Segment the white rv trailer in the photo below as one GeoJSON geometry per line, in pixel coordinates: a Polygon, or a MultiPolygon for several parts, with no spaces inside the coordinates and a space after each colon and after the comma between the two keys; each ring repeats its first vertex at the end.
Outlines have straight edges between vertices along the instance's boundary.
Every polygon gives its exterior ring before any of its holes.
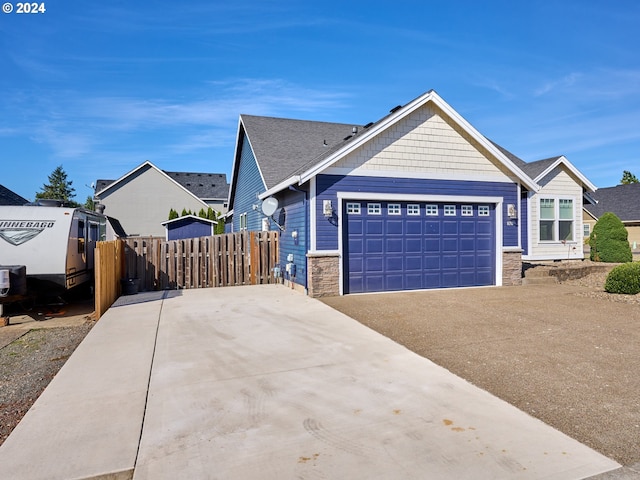
{"type": "Polygon", "coordinates": [[[79,207],[30,206],[0,206],[0,270],[2,265],[25,265],[27,280],[40,286],[50,286],[65,289],[69,289],[93,279],[94,256],[95,242],[105,239],[106,225],[106,216],[79,207]]]}

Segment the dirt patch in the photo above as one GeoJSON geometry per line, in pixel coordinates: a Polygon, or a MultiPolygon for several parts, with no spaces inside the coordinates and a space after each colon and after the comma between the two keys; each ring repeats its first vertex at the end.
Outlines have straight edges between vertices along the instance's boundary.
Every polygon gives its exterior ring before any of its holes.
{"type": "Polygon", "coordinates": [[[640,463],[640,297],[614,296],[601,290],[604,280],[594,274],[587,278],[556,285],[463,289],[349,296],[324,298],[324,302],[412,350],[624,465],[640,463]]]}

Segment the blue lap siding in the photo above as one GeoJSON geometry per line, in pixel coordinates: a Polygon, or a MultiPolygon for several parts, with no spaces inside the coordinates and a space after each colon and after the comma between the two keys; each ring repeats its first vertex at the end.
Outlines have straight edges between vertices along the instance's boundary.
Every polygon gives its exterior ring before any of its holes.
{"type": "MultiPolygon", "coordinates": [[[[280,208],[273,217],[285,228],[281,231],[279,243],[279,261],[285,277],[306,288],[307,284],[307,261],[306,254],[308,250],[309,226],[308,218],[309,212],[307,193],[303,191],[289,191],[284,195],[278,195],[280,208]],[[285,266],[288,262],[287,257],[289,253],[293,255],[293,263],[296,267],[296,278],[289,278],[285,271],[285,266]],[[296,239],[292,234],[297,233],[296,239]]],[[[273,223],[271,229],[279,229],[273,223]]]]}
{"type": "MultiPolygon", "coordinates": [[[[351,176],[335,175],[318,175],[316,181],[316,246],[317,250],[338,250],[338,233],[337,222],[322,216],[323,200],[331,200],[332,204],[337,206],[337,192],[370,192],[376,194],[434,195],[488,197],[503,197],[503,247],[518,247],[518,225],[506,225],[508,218],[506,209],[508,204],[517,204],[518,191],[516,183],[419,179],[351,176]]],[[[376,201],[375,194],[371,200],[376,201]]]]}

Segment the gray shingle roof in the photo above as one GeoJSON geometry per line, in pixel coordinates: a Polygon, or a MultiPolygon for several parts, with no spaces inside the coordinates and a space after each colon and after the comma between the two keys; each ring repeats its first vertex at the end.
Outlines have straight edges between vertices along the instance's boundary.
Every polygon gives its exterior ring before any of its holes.
{"type": "Polygon", "coordinates": [[[267,117],[262,117],[242,114],[241,120],[252,147],[266,184],[267,189],[290,177],[302,167],[317,159],[318,160],[337,145],[343,143],[345,138],[352,135],[352,130],[355,125],[359,131],[363,128],[356,124],[345,124],[267,117]]]}
{"type": "Polygon", "coordinates": [[[21,206],[30,202],[24,198],[0,184],[0,205],[21,206]]]}
{"type": "MultiPolygon", "coordinates": [[[[229,188],[227,181],[226,174],[216,173],[180,172],[172,172],[164,171],[168,176],[188,190],[200,199],[227,199],[229,188]]],[[[116,180],[106,180],[102,179],[96,181],[95,191],[98,193],[116,180]]]]}
{"type": "Polygon", "coordinates": [[[226,178],[226,174],[217,173],[175,172],[163,171],[171,178],[201,199],[227,199],[228,195],[229,185],[226,178]]]}
{"type": "Polygon", "coordinates": [[[640,183],[636,184],[618,185],[614,187],[600,188],[590,195],[599,202],[594,205],[585,203],[584,208],[590,213],[597,218],[606,212],[612,212],[623,221],[640,221],[640,183]]]}

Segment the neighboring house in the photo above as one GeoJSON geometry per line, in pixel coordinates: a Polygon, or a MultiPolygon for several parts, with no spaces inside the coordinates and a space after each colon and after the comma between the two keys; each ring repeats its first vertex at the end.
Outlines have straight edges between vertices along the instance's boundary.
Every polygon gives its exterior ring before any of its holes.
{"type": "Polygon", "coordinates": [[[228,231],[280,228],[280,263],[286,277],[315,296],[370,292],[472,286],[521,284],[522,259],[582,258],[582,195],[596,188],[563,157],[528,164],[485,138],[432,90],[374,122],[363,126],[240,115],[226,226],[228,231]]]}
{"type": "Polygon", "coordinates": [[[614,187],[602,188],[590,195],[595,203],[586,202],[583,207],[584,211],[584,236],[588,238],[597,220],[606,212],[611,212],[618,216],[627,229],[629,242],[633,250],[637,250],[640,245],[640,183],[619,185],[614,187]]]}
{"type": "Polygon", "coordinates": [[[0,185],[0,205],[15,206],[21,206],[30,202],[24,198],[12,191],[8,189],[2,185],[0,185]]]}
{"type": "Polygon", "coordinates": [[[185,216],[166,221],[162,223],[166,230],[166,240],[178,240],[191,238],[195,238],[214,235],[214,231],[217,221],[210,220],[193,215],[187,215],[185,216]]]}
{"type": "Polygon", "coordinates": [[[202,209],[206,210],[210,207],[224,214],[228,187],[225,174],[192,173],[182,172],[167,172],[158,168],[150,162],[146,161],[117,180],[98,180],[96,186],[95,201],[104,206],[104,214],[117,218],[129,236],[165,236],[166,232],[162,223],[168,219],[169,211],[173,209],[180,212],[184,209],[197,213],[202,209]]]}

